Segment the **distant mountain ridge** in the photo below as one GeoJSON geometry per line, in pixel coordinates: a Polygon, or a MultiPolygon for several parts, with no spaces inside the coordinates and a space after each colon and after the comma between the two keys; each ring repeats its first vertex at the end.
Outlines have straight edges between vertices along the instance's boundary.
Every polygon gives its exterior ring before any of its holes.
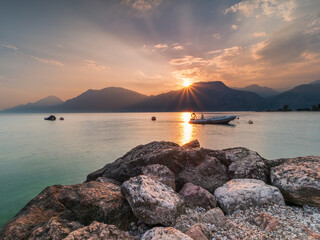
{"type": "Polygon", "coordinates": [[[256,84],[253,84],[242,88],[235,88],[233,89],[247,91],[253,92],[261,96],[266,98],[274,96],[280,93],[271,88],[267,87],[262,87],[256,84]]]}
{"type": "MultiPolygon", "coordinates": [[[[249,91],[245,91],[249,86],[239,90],[230,88],[220,81],[210,82],[197,82],[186,88],[153,96],[148,96],[124,88],[116,87],[110,87],[99,90],[88,90],[78,96],[64,102],[60,99],[54,96],[50,96],[33,103],[17,106],[1,112],[41,112],[45,113],[64,112],[135,112],[139,111],[143,112],[166,111],[188,111],[191,109],[194,111],[261,111],[269,109],[276,110],[288,104],[291,109],[304,108],[309,108],[313,105],[320,103],[320,80],[308,84],[299,85],[290,90],[271,97],[263,97],[256,93],[249,91]]],[[[266,88],[258,86],[260,90],[266,88]]],[[[257,89],[255,85],[250,86],[257,89]]],[[[268,92],[271,89],[267,87],[268,92]]]]}
{"type": "Polygon", "coordinates": [[[7,109],[6,109],[2,112],[42,112],[46,109],[62,104],[64,101],[59,98],[55,96],[49,96],[45,98],[43,98],[33,103],[29,103],[24,105],[20,105],[7,109]]]}

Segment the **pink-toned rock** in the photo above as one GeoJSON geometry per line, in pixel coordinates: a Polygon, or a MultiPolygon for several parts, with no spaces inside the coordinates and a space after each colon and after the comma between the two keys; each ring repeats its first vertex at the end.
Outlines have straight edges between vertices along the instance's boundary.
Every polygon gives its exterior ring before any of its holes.
{"type": "Polygon", "coordinates": [[[153,165],[148,165],[142,168],[142,174],[151,177],[153,180],[161,182],[166,185],[170,187],[174,190],[175,190],[175,174],[167,167],[163,165],[157,164],[151,164],[153,165]]]}
{"type": "Polygon", "coordinates": [[[120,230],[116,227],[113,225],[109,225],[102,223],[94,221],[94,222],[90,224],[91,225],[76,230],[70,233],[64,240],[88,240],[86,239],[95,240],[133,240],[135,239],[126,232],[120,230]]]}
{"type": "Polygon", "coordinates": [[[186,183],[180,191],[179,193],[185,202],[186,206],[193,208],[198,206],[207,209],[207,210],[216,207],[216,200],[214,196],[211,193],[199,186],[197,186],[191,183],[186,183]]]}
{"type": "Polygon", "coordinates": [[[207,240],[211,238],[210,230],[208,228],[205,224],[201,223],[198,223],[192,226],[187,230],[186,235],[190,236],[193,240],[207,240]]]}
{"type": "Polygon", "coordinates": [[[259,213],[261,214],[257,214],[251,217],[250,221],[251,223],[256,225],[263,230],[265,230],[269,232],[274,231],[276,231],[280,226],[280,224],[277,218],[274,217],[267,213],[259,213]]]}

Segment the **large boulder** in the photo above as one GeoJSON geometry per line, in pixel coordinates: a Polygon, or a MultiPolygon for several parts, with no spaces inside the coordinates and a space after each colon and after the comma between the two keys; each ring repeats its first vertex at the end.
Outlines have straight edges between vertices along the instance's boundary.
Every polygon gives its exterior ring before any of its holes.
{"type": "Polygon", "coordinates": [[[122,188],[122,192],[128,201],[131,207],[133,212],[137,218],[141,220],[145,223],[149,225],[153,225],[160,224],[166,226],[174,225],[176,217],[183,211],[184,205],[183,201],[177,193],[171,188],[165,185],[160,182],[155,181],[151,178],[147,176],[141,175],[140,176],[134,177],[123,183],[122,188]]]}
{"type": "Polygon", "coordinates": [[[207,157],[207,150],[200,148],[198,141],[194,141],[181,147],[177,143],[163,142],[154,142],[144,145],[139,145],[114,162],[108,164],[103,168],[91,173],[87,177],[87,182],[95,180],[99,177],[111,178],[122,183],[132,177],[142,175],[142,170],[145,166],[155,164],[163,165],[170,169],[176,176],[176,187],[179,191],[186,182],[190,182],[200,186],[212,192],[218,187],[222,185],[229,180],[225,166],[216,159],[215,158],[207,157]]]}
{"type": "Polygon", "coordinates": [[[230,164],[228,167],[228,173],[231,179],[241,179],[245,178],[256,179],[261,180],[265,182],[268,182],[269,173],[268,168],[265,163],[265,161],[257,152],[241,147],[236,148],[224,149],[225,157],[230,164]]]}
{"type": "Polygon", "coordinates": [[[212,193],[216,190],[215,189],[221,186],[229,180],[229,177],[227,173],[226,167],[222,164],[221,164],[219,160],[214,157],[210,157],[206,156],[201,162],[196,165],[187,167],[182,170],[179,174],[176,174],[176,180],[177,188],[180,189],[184,184],[189,182],[202,187],[212,193]]]}
{"type": "Polygon", "coordinates": [[[37,236],[49,236],[51,231],[56,231],[53,229],[58,229],[62,235],[74,229],[80,224],[87,225],[94,221],[102,221],[106,223],[115,224],[120,227],[125,228],[134,216],[129,205],[121,193],[120,187],[110,183],[89,182],[88,183],[64,186],[58,185],[52,186],[45,189],[37,196],[33,199],[4,227],[0,235],[0,239],[8,240],[19,239],[27,239],[32,237],[37,240],[37,236]]]}
{"type": "Polygon", "coordinates": [[[141,239],[142,240],[193,240],[192,238],[178,230],[172,227],[165,227],[167,228],[161,227],[155,227],[145,233],[141,239]]]}
{"type": "Polygon", "coordinates": [[[290,159],[286,161],[280,165],[272,168],[271,171],[271,184],[279,188],[283,195],[286,201],[292,203],[299,205],[309,205],[313,206],[320,207],[320,156],[309,156],[307,157],[302,157],[290,159]]]}
{"type": "Polygon", "coordinates": [[[217,189],[214,194],[221,207],[225,213],[230,214],[239,209],[244,210],[254,206],[259,206],[267,204],[273,204],[284,205],[284,200],[282,195],[278,188],[265,184],[263,181],[254,179],[233,179],[217,189]]]}
{"type": "Polygon", "coordinates": [[[186,205],[187,206],[193,208],[198,207],[196,206],[201,207],[208,210],[209,209],[216,207],[216,200],[214,196],[211,193],[199,186],[197,186],[191,183],[186,183],[180,191],[179,193],[180,195],[183,199],[186,205]]]}
{"type": "Polygon", "coordinates": [[[87,183],[65,186],[61,192],[59,200],[65,207],[71,211],[74,218],[85,225],[87,225],[94,221],[105,222],[103,223],[114,224],[125,228],[129,223],[132,217],[131,213],[132,213],[129,205],[121,193],[121,187],[108,182],[97,182],[93,181],[87,183]]]}
{"type": "Polygon", "coordinates": [[[126,232],[120,230],[116,227],[113,225],[109,225],[102,223],[94,221],[90,225],[76,230],[70,233],[64,240],[84,240],[88,239],[93,240],[136,240],[126,232]]]}
{"type": "Polygon", "coordinates": [[[175,176],[173,172],[170,169],[163,165],[157,164],[152,164],[154,165],[149,165],[142,168],[142,174],[150,177],[156,181],[162,182],[164,184],[170,187],[174,190],[175,190],[175,176]]]}
{"type": "Polygon", "coordinates": [[[69,221],[65,219],[61,219],[58,217],[54,217],[49,220],[49,222],[40,226],[34,230],[28,239],[29,240],[39,240],[43,239],[58,240],[63,239],[69,235],[72,232],[80,228],[84,227],[83,225],[78,222],[73,221],[69,221]]]}
{"type": "Polygon", "coordinates": [[[58,185],[45,188],[42,192],[28,203],[10,222],[5,225],[0,234],[0,239],[7,240],[28,239],[31,233],[39,226],[45,224],[53,217],[59,217],[62,213],[66,211],[65,207],[58,199],[64,186],[58,185]]]}

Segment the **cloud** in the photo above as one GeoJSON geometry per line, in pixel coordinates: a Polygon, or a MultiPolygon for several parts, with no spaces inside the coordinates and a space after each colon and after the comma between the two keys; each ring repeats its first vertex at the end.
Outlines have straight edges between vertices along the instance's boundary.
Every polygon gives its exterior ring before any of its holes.
{"type": "Polygon", "coordinates": [[[174,50],[183,50],[184,48],[184,47],[180,45],[177,45],[172,48],[174,50]]]}
{"type": "Polygon", "coordinates": [[[294,0],[244,0],[233,5],[225,10],[225,14],[228,14],[230,12],[237,13],[235,12],[240,12],[244,15],[248,17],[252,15],[255,11],[256,10],[260,10],[263,15],[272,17],[275,16],[279,17],[286,21],[290,21],[293,20],[293,14],[297,6],[294,0]]]}
{"type": "Polygon", "coordinates": [[[254,34],[253,32],[253,37],[257,38],[266,36],[267,34],[264,32],[255,32],[254,34]]]}
{"type": "Polygon", "coordinates": [[[176,66],[180,65],[184,65],[201,64],[199,65],[207,64],[207,61],[205,59],[201,58],[196,58],[192,56],[184,56],[183,58],[173,59],[168,62],[172,65],[176,65],[176,66]]]}
{"type": "Polygon", "coordinates": [[[146,11],[158,6],[161,4],[162,0],[122,0],[121,4],[132,7],[133,8],[140,11],[146,11]]]}
{"type": "Polygon", "coordinates": [[[97,71],[105,70],[110,69],[104,65],[101,64],[93,60],[86,59],[83,64],[89,68],[97,71]]]}
{"type": "Polygon", "coordinates": [[[221,35],[217,33],[212,35],[214,36],[213,37],[217,39],[220,39],[221,37],[221,35]]]}
{"type": "Polygon", "coordinates": [[[231,27],[233,30],[237,30],[238,28],[238,26],[233,24],[231,27]]]}
{"type": "Polygon", "coordinates": [[[200,68],[196,67],[195,68],[191,68],[174,71],[172,72],[172,76],[177,79],[181,80],[190,79],[188,80],[192,79],[192,81],[201,81],[205,79],[206,79],[206,77],[207,73],[200,68]]]}
{"type": "Polygon", "coordinates": [[[0,47],[13,50],[17,50],[19,49],[11,44],[7,43],[4,43],[0,45],[0,47]]]}
{"type": "Polygon", "coordinates": [[[47,64],[50,64],[62,67],[64,66],[64,64],[58,61],[50,59],[45,59],[34,56],[29,56],[33,59],[39,62],[47,64]]]}
{"type": "Polygon", "coordinates": [[[159,79],[163,78],[163,76],[159,74],[147,74],[140,70],[139,71],[138,70],[136,74],[139,78],[146,79],[151,79],[156,80],[154,79],[159,79]]]}
{"type": "Polygon", "coordinates": [[[156,44],[154,47],[154,49],[162,50],[163,51],[167,49],[168,48],[168,44],[164,44],[158,43],[160,44],[156,44]]]}

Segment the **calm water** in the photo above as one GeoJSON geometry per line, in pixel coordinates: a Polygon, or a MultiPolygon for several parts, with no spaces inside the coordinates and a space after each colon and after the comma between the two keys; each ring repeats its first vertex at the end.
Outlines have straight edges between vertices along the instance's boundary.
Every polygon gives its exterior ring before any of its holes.
{"type": "Polygon", "coordinates": [[[65,121],[58,121],[52,122],[43,120],[44,114],[0,114],[0,226],[4,224],[20,210],[27,202],[41,191],[46,186],[56,184],[71,184],[83,182],[88,173],[99,168],[121,156],[135,146],[157,140],[173,141],[182,144],[194,139],[198,139],[203,147],[218,149],[240,146],[246,147],[256,151],[266,158],[292,157],[306,155],[320,155],[320,113],[263,113],[242,112],[234,113],[240,117],[232,126],[208,125],[190,125],[186,122],[189,118],[189,113],[153,113],[89,114],[63,114],[65,121]],[[153,115],[157,116],[157,121],[153,123],[150,119],[153,115]],[[249,119],[254,121],[253,125],[246,124],[249,119]]]}

